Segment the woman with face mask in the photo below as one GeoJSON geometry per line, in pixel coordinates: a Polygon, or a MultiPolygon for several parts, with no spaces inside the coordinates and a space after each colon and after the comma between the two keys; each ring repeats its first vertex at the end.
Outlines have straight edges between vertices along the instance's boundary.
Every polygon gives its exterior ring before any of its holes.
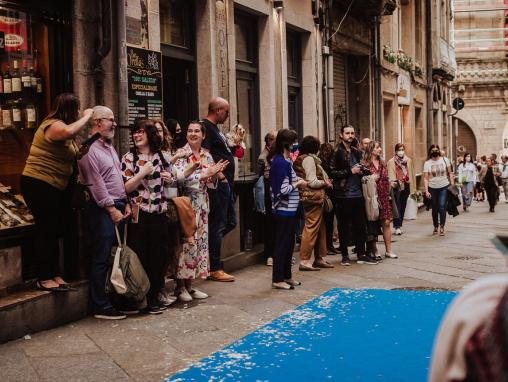
{"type": "Polygon", "coordinates": [[[473,188],[477,174],[477,168],[473,163],[471,154],[467,153],[464,156],[464,160],[458,167],[458,179],[462,186],[463,211],[467,211],[467,208],[471,205],[473,192],[473,188]]]}
{"type": "Polygon", "coordinates": [[[434,226],[433,235],[445,236],[445,229],[447,206],[448,186],[454,183],[453,174],[450,161],[441,155],[440,147],[434,144],[430,146],[428,153],[428,159],[424,164],[424,184],[426,197],[431,200],[433,224],[434,226]]]}
{"type": "Polygon", "coordinates": [[[416,193],[416,181],[413,163],[411,159],[405,154],[405,147],[403,143],[397,143],[395,146],[395,156],[387,162],[388,176],[392,187],[393,187],[395,200],[398,211],[398,217],[393,218],[393,224],[394,232],[397,236],[403,233],[402,228],[407,201],[410,194],[416,193]]]}

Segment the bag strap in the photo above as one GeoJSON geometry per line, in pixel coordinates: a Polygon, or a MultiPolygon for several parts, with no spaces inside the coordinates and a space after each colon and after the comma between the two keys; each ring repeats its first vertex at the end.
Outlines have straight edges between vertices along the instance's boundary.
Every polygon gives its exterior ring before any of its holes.
{"type": "Polygon", "coordinates": [[[125,223],[124,230],[123,245],[125,248],[127,244],[127,232],[128,228],[127,230],[128,225],[126,224],[125,223]]]}
{"type": "Polygon", "coordinates": [[[117,226],[115,224],[115,231],[117,239],[118,245],[119,246],[123,245],[122,244],[122,240],[121,242],[119,231],[117,226]]]}

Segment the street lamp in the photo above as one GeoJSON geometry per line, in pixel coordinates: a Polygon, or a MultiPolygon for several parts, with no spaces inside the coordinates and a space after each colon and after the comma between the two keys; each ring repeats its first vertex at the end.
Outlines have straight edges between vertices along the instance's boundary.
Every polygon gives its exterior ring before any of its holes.
{"type": "Polygon", "coordinates": [[[273,7],[277,12],[281,12],[284,7],[284,1],[282,0],[273,0],[273,7]]]}

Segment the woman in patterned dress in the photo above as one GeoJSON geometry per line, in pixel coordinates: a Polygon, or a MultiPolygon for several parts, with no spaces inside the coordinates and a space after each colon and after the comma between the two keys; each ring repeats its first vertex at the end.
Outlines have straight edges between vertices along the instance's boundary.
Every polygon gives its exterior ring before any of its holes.
{"type": "Polygon", "coordinates": [[[367,243],[368,251],[378,260],[382,259],[378,252],[376,244],[379,228],[381,228],[385,244],[385,257],[390,258],[397,258],[398,256],[392,252],[391,245],[391,238],[392,234],[390,225],[393,218],[392,204],[390,196],[390,182],[388,176],[387,167],[385,162],[381,158],[382,149],[378,141],[371,141],[368,145],[364,153],[363,164],[368,167],[372,175],[376,179],[379,209],[379,221],[374,223],[375,227],[369,227],[368,232],[369,239],[367,243]]]}
{"type": "Polygon", "coordinates": [[[187,302],[193,299],[203,299],[209,297],[206,293],[192,288],[192,279],[206,279],[209,274],[208,224],[209,203],[207,189],[216,187],[217,176],[230,162],[222,160],[215,164],[209,152],[201,147],[205,134],[205,126],[198,122],[190,122],[187,131],[187,144],[178,153],[185,152],[184,158],[178,159],[174,165],[173,174],[183,186],[183,195],[190,197],[192,206],[196,214],[196,221],[197,229],[192,241],[183,243],[182,250],[179,257],[176,269],[177,287],[174,293],[180,301],[187,302]],[[181,175],[190,168],[195,169],[191,175],[186,177],[181,175]]]}

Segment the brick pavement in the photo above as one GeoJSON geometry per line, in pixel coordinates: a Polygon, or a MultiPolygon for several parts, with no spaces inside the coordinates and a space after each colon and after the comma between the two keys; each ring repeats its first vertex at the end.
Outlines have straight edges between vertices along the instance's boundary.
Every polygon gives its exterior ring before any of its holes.
{"type": "MultiPolygon", "coordinates": [[[[474,204],[470,212],[448,220],[446,237],[431,237],[430,212],[419,213],[418,220],[405,223],[406,234],[395,237],[394,250],[401,258],[393,260],[385,260],[377,266],[359,265],[305,273],[295,271],[295,278],[304,283],[294,291],[278,291],[270,289],[271,269],[263,265],[257,265],[236,272],[237,282],[228,284],[205,282],[199,287],[212,296],[199,304],[181,305],[170,309],[160,316],[135,316],[122,321],[101,321],[89,318],[55,329],[33,335],[28,339],[21,339],[0,345],[0,373],[2,381],[158,381],[243,336],[270,320],[333,287],[362,288],[426,288],[459,289],[473,280],[487,274],[505,272],[507,266],[488,239],[495,232],[507,231],[508,204],[500,203],[495,214],[489,214],[487,202],[474,204]]],[[[329,257],[333,263],[338,263],[339,257],[329,257]]]]}

